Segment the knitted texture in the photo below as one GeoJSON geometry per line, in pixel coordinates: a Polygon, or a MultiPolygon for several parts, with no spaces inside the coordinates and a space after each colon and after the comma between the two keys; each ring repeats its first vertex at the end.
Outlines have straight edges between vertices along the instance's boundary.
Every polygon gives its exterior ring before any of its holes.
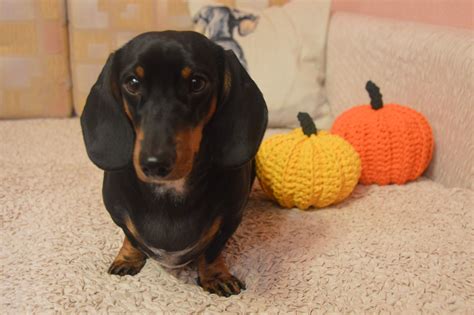
{"type": "Polygon", "coordinates": [[[303,133],[302,129],[298,128],[287,134],[276,135],[265,140],[262,144],[256,157],[257,175],[263,190],[283,207],[288,208],[296,207],[305,210],[312,206],[320,208],[342,201],[350,195],[359,180],[361,169],[361,164],[359,156],[352,146],[342,138],[324,131],[308,136],[303,133]]]}
{"type": "Polygon", "coordinates": [[[395,104],[388,104],[377,110],[372,109],[370,105],[363,105],[354,107],[341,114],[335,121],[331,131],[341,136],[352,144],[359,154],[362,162],[362,172],[360,180],[361,184],[377,184],[381,185],[392,184],[403,184],[417,178],[426,170],[432,157],[434,142],[431,128],[425,117],[416,111],[407,107],[395,104]]]}

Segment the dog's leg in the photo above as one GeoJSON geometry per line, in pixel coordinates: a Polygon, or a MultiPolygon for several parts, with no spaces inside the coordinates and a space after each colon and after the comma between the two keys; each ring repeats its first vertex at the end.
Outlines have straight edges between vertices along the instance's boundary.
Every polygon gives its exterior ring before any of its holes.
{"type": "Polygon", "coordinates": [[[220,253],[212,262],[208,262],[205,255],[201,255],[198,260],[198,274],[199,272],[198,284],[203,287],[203,289],[211,293],[214,293],[221,296],[228,296],[240,293],[242,289],[245,289],[245,285],[238,279],[229,272],[222,256],[220,253]]]}
{"type": "Polygon", "coordinates": [[[233,218],[227,218],[221,226],[219,231],[206,250],[198,259],[198,277],[197,282],[204,290],[218,295],[227,297],[234,294],[238,294],[243,290],[245,290],[245,284],[234,276],[229,272],[222,256],[222,250],[228,240],[235,231],[240,223],[242,215],[242,211],[236,213],[233,218]]]}
{"type": "Polygon", "coordinates": [[[108,269],[108,273],[122,276],[127,275],[134,275],[140,272],[146,261],[146,256],[140,251],[131,244],[127,236],[126,235],[122,247],[119,252],[114,261],[108,269]]]}

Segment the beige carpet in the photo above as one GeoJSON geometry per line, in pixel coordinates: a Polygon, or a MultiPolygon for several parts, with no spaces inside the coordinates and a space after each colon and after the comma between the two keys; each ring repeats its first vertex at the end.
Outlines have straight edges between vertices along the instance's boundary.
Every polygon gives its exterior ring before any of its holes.
{"type": "Polygon", "coordinates": [[[118,250],[122,240],[121,232],[112,222],[102,204],[101,195],[101,172],[88,161],[83,147],[78,119],[61,120],[0,121],[0,206],[1,242],[0,307],[2,313],[47,312],[99,312],[155,313],[162,311],[173,313],[206,312],[316,312],[389,312],[424,311],[430,313],[474,313],[473,191],[446,188],[425,179],[405,186],[375,187],[358,187],[351,199],[337,206],[310,212],[279,209],[266,200],[258,188],[254,192],[243,222],[226,249],[226,258],[232,271],[247,283],[247,290],[240,295],[227,298],[207,294],[195,285],[196,273],[193,266],[172,273],[149,260],[141,273],[134,277],[109,276],[106,271],[118,250]]]}

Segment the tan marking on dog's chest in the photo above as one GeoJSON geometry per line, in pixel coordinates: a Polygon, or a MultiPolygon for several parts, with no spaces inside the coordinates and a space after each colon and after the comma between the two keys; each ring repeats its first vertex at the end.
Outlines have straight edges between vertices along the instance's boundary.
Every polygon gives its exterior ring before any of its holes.
{"type": "Polygon", "coordinates": [[[216,218],[208,229],[204,231],[199,239],[193,244],[181,250],[175,251],[169,251],[151,246],[144,240],[138,232],[130,217],[126,217],[125,224],[127,228],[134,237],[142,246],[146,248],[154,254],[154,256],[149,256],[168,268],[178,268],[188,264],[199,255],[214,238],[221,226],[222,222],[222,218],[220,217],[216,218]],[[181,262],[182,258],[191,254],[194,256],[183,262],[181,262]]]}

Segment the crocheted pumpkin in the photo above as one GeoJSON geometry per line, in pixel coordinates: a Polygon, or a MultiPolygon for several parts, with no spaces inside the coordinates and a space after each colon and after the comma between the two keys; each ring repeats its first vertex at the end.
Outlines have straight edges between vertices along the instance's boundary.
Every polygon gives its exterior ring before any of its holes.
{"type": "Polygon", "coordinates": [[[289,208],[296,207],[304,210],[312,206],[320,208],[341,201],[350,195],[358,181],[361,170],[361,164],[359,156],[352,146],[342,138],[324,131],[317,130],[309,114],[299,112],[298,117],[302,128],[298,128],[289,133],[272,136],[263,142],[256,157],[257,175],[263,190],[283,207],[289,208]]]}
{"type": "Polygon", "coordinates": [[[428,166],[431,159],[434,145],[432,130],[428,122],[424,116],[416,111],[405,106],[394,104],[384,105],[379,89],[373,82],[368,81],[366,87],[371,99],[371,105],[362,105],[354,107],[341,114],[335,121],[331,131],[341,136],[351,143],[359,154],[362,162],[362,172],[360,180],[362,184],[375,184],[384,185],[393,183],[403,184],[420,176],[428,166]]]}

